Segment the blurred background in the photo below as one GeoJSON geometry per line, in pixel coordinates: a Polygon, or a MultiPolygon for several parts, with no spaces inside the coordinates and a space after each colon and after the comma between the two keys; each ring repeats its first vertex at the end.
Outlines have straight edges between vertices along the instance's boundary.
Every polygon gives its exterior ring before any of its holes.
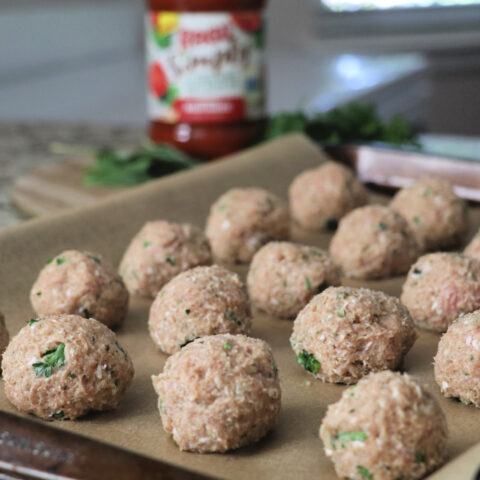
{"type": "MultiPolygon", "coordinates": [[[[373,100],[382,116],[401,114],[426,132],[480,135],[480,0],[270,0],[267,11],[269,84],[268,105],[270,113],[301,108],[312,111],[324,111],[352,99],[373,100]]],[[[142,126],[146,124],[143,24],[144,6],[141,1],[123,0],[1,0],[0,5],[0,122],[75,122],[142,126]]]]}

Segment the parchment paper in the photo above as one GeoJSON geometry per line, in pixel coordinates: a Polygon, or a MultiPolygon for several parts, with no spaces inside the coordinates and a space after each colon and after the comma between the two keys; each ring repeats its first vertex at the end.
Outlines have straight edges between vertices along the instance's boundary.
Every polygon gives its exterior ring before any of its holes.
{"type": "MultiPolygon", "coordinates": [[[[5,313],[10,334],[15,335],[33,313],[28,300],[30,287],[47,259],[70,247],[100,253],[117,264],[129,240],[148,219],[164,219],[189,222],[203,226],[211,203],[223,192],[233,186],[260,186],[270,189],[286,199],[288,186],[293,177],[302,170],[318,165],[324,158],[317,148],[301,135],[293,135],[272,143],[235,155],[231,159],[157,181],[111,198],[96,205],[45,220],[36,220],[0,232],[0,309],[5,313]]],[[[52,425],[217,477],[236,479],[262,479],[321,478],[326,480],[336,478],[331,462],[324,456],[322,444],[318,437],[318,429],[327,405],[338,400],[344,387],[322,383],[307,374],[297,363],[288,342],[292,325],[290,321],[284,321],[260,315],[255,315],[253,334],[268,341],[273,348],[279,369],[282,389],[282,409],[276,429],[258,444],[231,453],[202,455],[180,452],[162,428],[150,376],[161,371],[166,356],[155,349],[147,330],[149,301],[133,299],[126,324],[117,332],[134,361],[136,375],[132,385],[118,411],[87,415],[83,420],[56,422],[52,425]]],[[[439,338],[437,334],[421,332],[419,339],[405,360],[403,368],[421,380],[439,399],[448,419],[450,438],[448,445],[449,458],[453,459],[480,440],[480,410],[443,398],[433,379],[432,361],[439,338]]],[[[365,286],[382,290],[399,296],[403,278],[374,282],[362,282],[365,286]]],[[[293,239],[327,248],[330,234],[311,235],[295,229],[293,239]]],[[[471,451],[461,465],[471,471],[480,459],[480,446],[477,452],[471,451]]],[[[0,387],[0,409],[22,415],[9,404],[0,387]]],[[[472,231],[480,225],[480,210],[473,214],[472,231]]],[[[468,478],[451,476],[451,468],[438,478],[468,478]]],[[[375,200],[385,202],[389,198],[372,195],[375,200]]],[[[245,274],[247,268],[239,268],[238,272],[245,274]]],[[[345,282],[356,286],[360,282],[345,282]]]]}

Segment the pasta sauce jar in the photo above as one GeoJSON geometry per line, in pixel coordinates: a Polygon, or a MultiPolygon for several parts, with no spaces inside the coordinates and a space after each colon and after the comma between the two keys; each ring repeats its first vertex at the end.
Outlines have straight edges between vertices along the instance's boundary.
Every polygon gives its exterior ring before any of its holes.
{"type": "Polygon", "coordinates": [[[150,138],[157,143],[167,142],[198,158],[209,159],[222,156],[245,147],[261,138],[265,124],[264,35],[262,12],[266,0],[150,0],[146,23],[146,43],[148,78],[148,108],[150,123],[150,138]]]}

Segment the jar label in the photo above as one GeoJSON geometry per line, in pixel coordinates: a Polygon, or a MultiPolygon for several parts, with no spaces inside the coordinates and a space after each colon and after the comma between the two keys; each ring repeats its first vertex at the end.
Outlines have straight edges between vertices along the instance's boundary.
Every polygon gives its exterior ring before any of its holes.
{"type": "Polygon", "coordinates": [[[148,77],[148,107],[150,119],[174,124],[179,122],[194,123],[229,122],[258,119],[264,116],[264,66],[263,59],[264,32],[261,13],[256,11],[245,11],[234,13],[182,13],[166,11],[151,11],[147,17],[146,33],[148,77]]]}

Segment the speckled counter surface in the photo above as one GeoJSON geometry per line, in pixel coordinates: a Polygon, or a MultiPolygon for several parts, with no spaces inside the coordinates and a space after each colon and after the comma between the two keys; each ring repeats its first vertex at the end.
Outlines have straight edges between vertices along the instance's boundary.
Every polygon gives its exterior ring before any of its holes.
{"type": "Polygon", "coordinates": [[[69,157],[53,153],[52,144],[59,143],[72,146],[87,147],[98,147],[106,145],[114,145],[119,147],[137,146],[144,136],[144,131],[138,127],[126,127],[67,124],[48,124],[44,123],[32,124],[16,124],[0,123],[0,228],[17,223],[27,218],[12,206],[10,198],[10,189],[15,179],[33,167],[50,162],[59,162],[69,157]]]}

